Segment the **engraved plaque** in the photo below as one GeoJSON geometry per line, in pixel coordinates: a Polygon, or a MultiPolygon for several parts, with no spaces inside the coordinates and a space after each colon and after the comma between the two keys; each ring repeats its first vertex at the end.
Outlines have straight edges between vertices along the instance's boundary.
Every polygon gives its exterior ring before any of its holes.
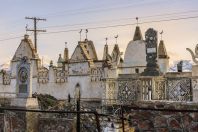
{"type": "Polygon", "coordinates": [[[156,48],[147,48],[147,53],[156,53],[156,48]]]}
{"type": "Polygon", "coordinates": [[[27,89],[27,84],[20,84],[19,87],[19,93],[27,93],[28,92],[27,89]]]}

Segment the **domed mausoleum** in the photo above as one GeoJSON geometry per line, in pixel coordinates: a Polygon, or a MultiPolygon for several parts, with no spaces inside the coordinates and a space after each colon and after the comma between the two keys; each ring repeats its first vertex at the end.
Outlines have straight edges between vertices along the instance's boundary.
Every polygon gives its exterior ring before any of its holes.
{"type": "MultiPolygon", "coordinates": [[[[127,46],[124,57],[124,63],[122,69],[122,74],[135,74],[142,73],[146,67],[147,64],[146,59],[146,44],[145,40],[143,40],[142,34],[139,26],[136,26],[135,32],[134,35],[133,40],[130,41],[127,46]]],[[[159,69],[161,73],[165,73],[168,71],[169,63],[169,57],[166,51],[166,49],[163,40],[161,40],[159,45],[158,46],[158,55],[157,62],[159,66],[159,69]]]]}
{"type": "Polygon", "coordinates": [[[124,67],[125,67],[123,71],[123,73],[129,73],[127,74],[134,73],[139,73],[143,72],[144,68],[145,68],[147,63],[146,62],[146,57],[145,46],[145,42],[142,37],[141,31],[139,26],[137,26],[135,32],[133,39],[134,40],[131,40],[128,44],[125,52],[124,61],[124,67]]]}

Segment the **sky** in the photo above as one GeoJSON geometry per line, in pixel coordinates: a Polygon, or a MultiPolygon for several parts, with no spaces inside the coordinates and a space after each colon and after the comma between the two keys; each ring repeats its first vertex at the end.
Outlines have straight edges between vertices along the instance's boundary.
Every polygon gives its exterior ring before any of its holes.
{"type": "MultiPolygon", "coordinates": [[[[70,57],[80,39],[79,31],[81,29],[88,29],[88,39],[93,41],[99,58],[102,59],[103,49],[105,42],[105,38],[108,37],[108,44],[111,51],[116,41],[114,36],[118,35],[118,44],[122,52],[125,53],[128,42],[133,39],[134,32],[136,25],[136,17],[138,17],[140,27],[143,35],[148,28],[153,28],[159,32],[164,31],[162,38],[163,39],[170,58],[171,62],[183,59],[184,60],[191,60],[191,54],[185,49],[190,47],[193,51],[198,41],[198,0],[119,0],[44,0],[0,0],[0,65],[10,60],[13,56],[16,50],[19,45],[23,35],[26,34],[25,27],[32,28],[33,26],[33,21],[24,19],[26,16],[33,17],[46,18],[48,21],[38,21],[38,28],[47,30],[47,33],[38,33],[38,52],[40,57],[47,61],[52,60],[56,63],[59,53],[63,53],[65,46],[65,42],[67,42],[67,46],[69,50],[70,57]],[[116,25],[128,25],[126,26],[114,26],[116,25]],[[110,27],[108,28],[97,28],[99,27],[110,27]]],[[[27,32],[32,40],[33,40],[33,32],[27,32]]],[[[83,30],[82,35],[83,40],[85,37],[85,31],[83,30]]],[[[158,35],[159,41],[160,39],[160,35],[158,35]]]]}

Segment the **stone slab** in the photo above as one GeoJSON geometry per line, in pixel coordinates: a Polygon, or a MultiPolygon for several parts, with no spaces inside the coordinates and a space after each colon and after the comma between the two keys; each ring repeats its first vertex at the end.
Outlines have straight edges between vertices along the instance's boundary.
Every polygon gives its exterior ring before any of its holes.
{"type": "Polygon", "coordinates": [[[17,107],[28,108],[32,108],[37,109],[39,105],[38,106],[38,102],[37,98],[15,98],[11,100],[11,106],[17,107]]]}
{"type": "Polygon", "coordinates": [[[198,65],[193,65],[192,68],[192,76],[195,77],[193,76],[198,76],[198,65]]]}

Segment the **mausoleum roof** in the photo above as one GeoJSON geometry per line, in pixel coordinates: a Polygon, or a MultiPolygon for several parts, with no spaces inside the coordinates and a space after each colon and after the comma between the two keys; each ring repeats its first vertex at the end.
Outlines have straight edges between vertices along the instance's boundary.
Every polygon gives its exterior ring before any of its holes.
{"type": "Polygon", "coordinates": [[[30,59],[39,59],[39,57],[33,44],[31,40],[30,38],[29,40],[29,35],[25,34],[24,37],[24,39],[22,39],[20,44],[16,51],[14,56],[13,57],[12,61],[15,61],[25,56],[29,58],[30,59]]]}
{"type": "Polygon", "coordinates": [[[159,58],[169,58],[165,47],[164,42],[162,39],[159,44],[158,50],[158,54],[159,58]]]}
{"type": "Polygon", "coordinates": [[[141,31],[139,26],[136,26],[135,33],[134,34],[133,41],[139,40],[143,40],[141,31]]]}
{"type": "Polygon", "coordinates": [[[127,67],[146,66],[146,58],[145,45],[145,41],[141,40],[136,40],[138,41],[131,41],[129,42],[125,52],[124,61],[124,66],[127,67]]]}
{"type": "Polygon", "coordinates": [[[131,67],[146,66],[146,55],[145,44],[146,44],[142,37],[141,31],[139,26],[137,26],[135,31],[133,40],[131,40],[128,44],[125,52],[124,61],[124,67],[131,67]]]}

